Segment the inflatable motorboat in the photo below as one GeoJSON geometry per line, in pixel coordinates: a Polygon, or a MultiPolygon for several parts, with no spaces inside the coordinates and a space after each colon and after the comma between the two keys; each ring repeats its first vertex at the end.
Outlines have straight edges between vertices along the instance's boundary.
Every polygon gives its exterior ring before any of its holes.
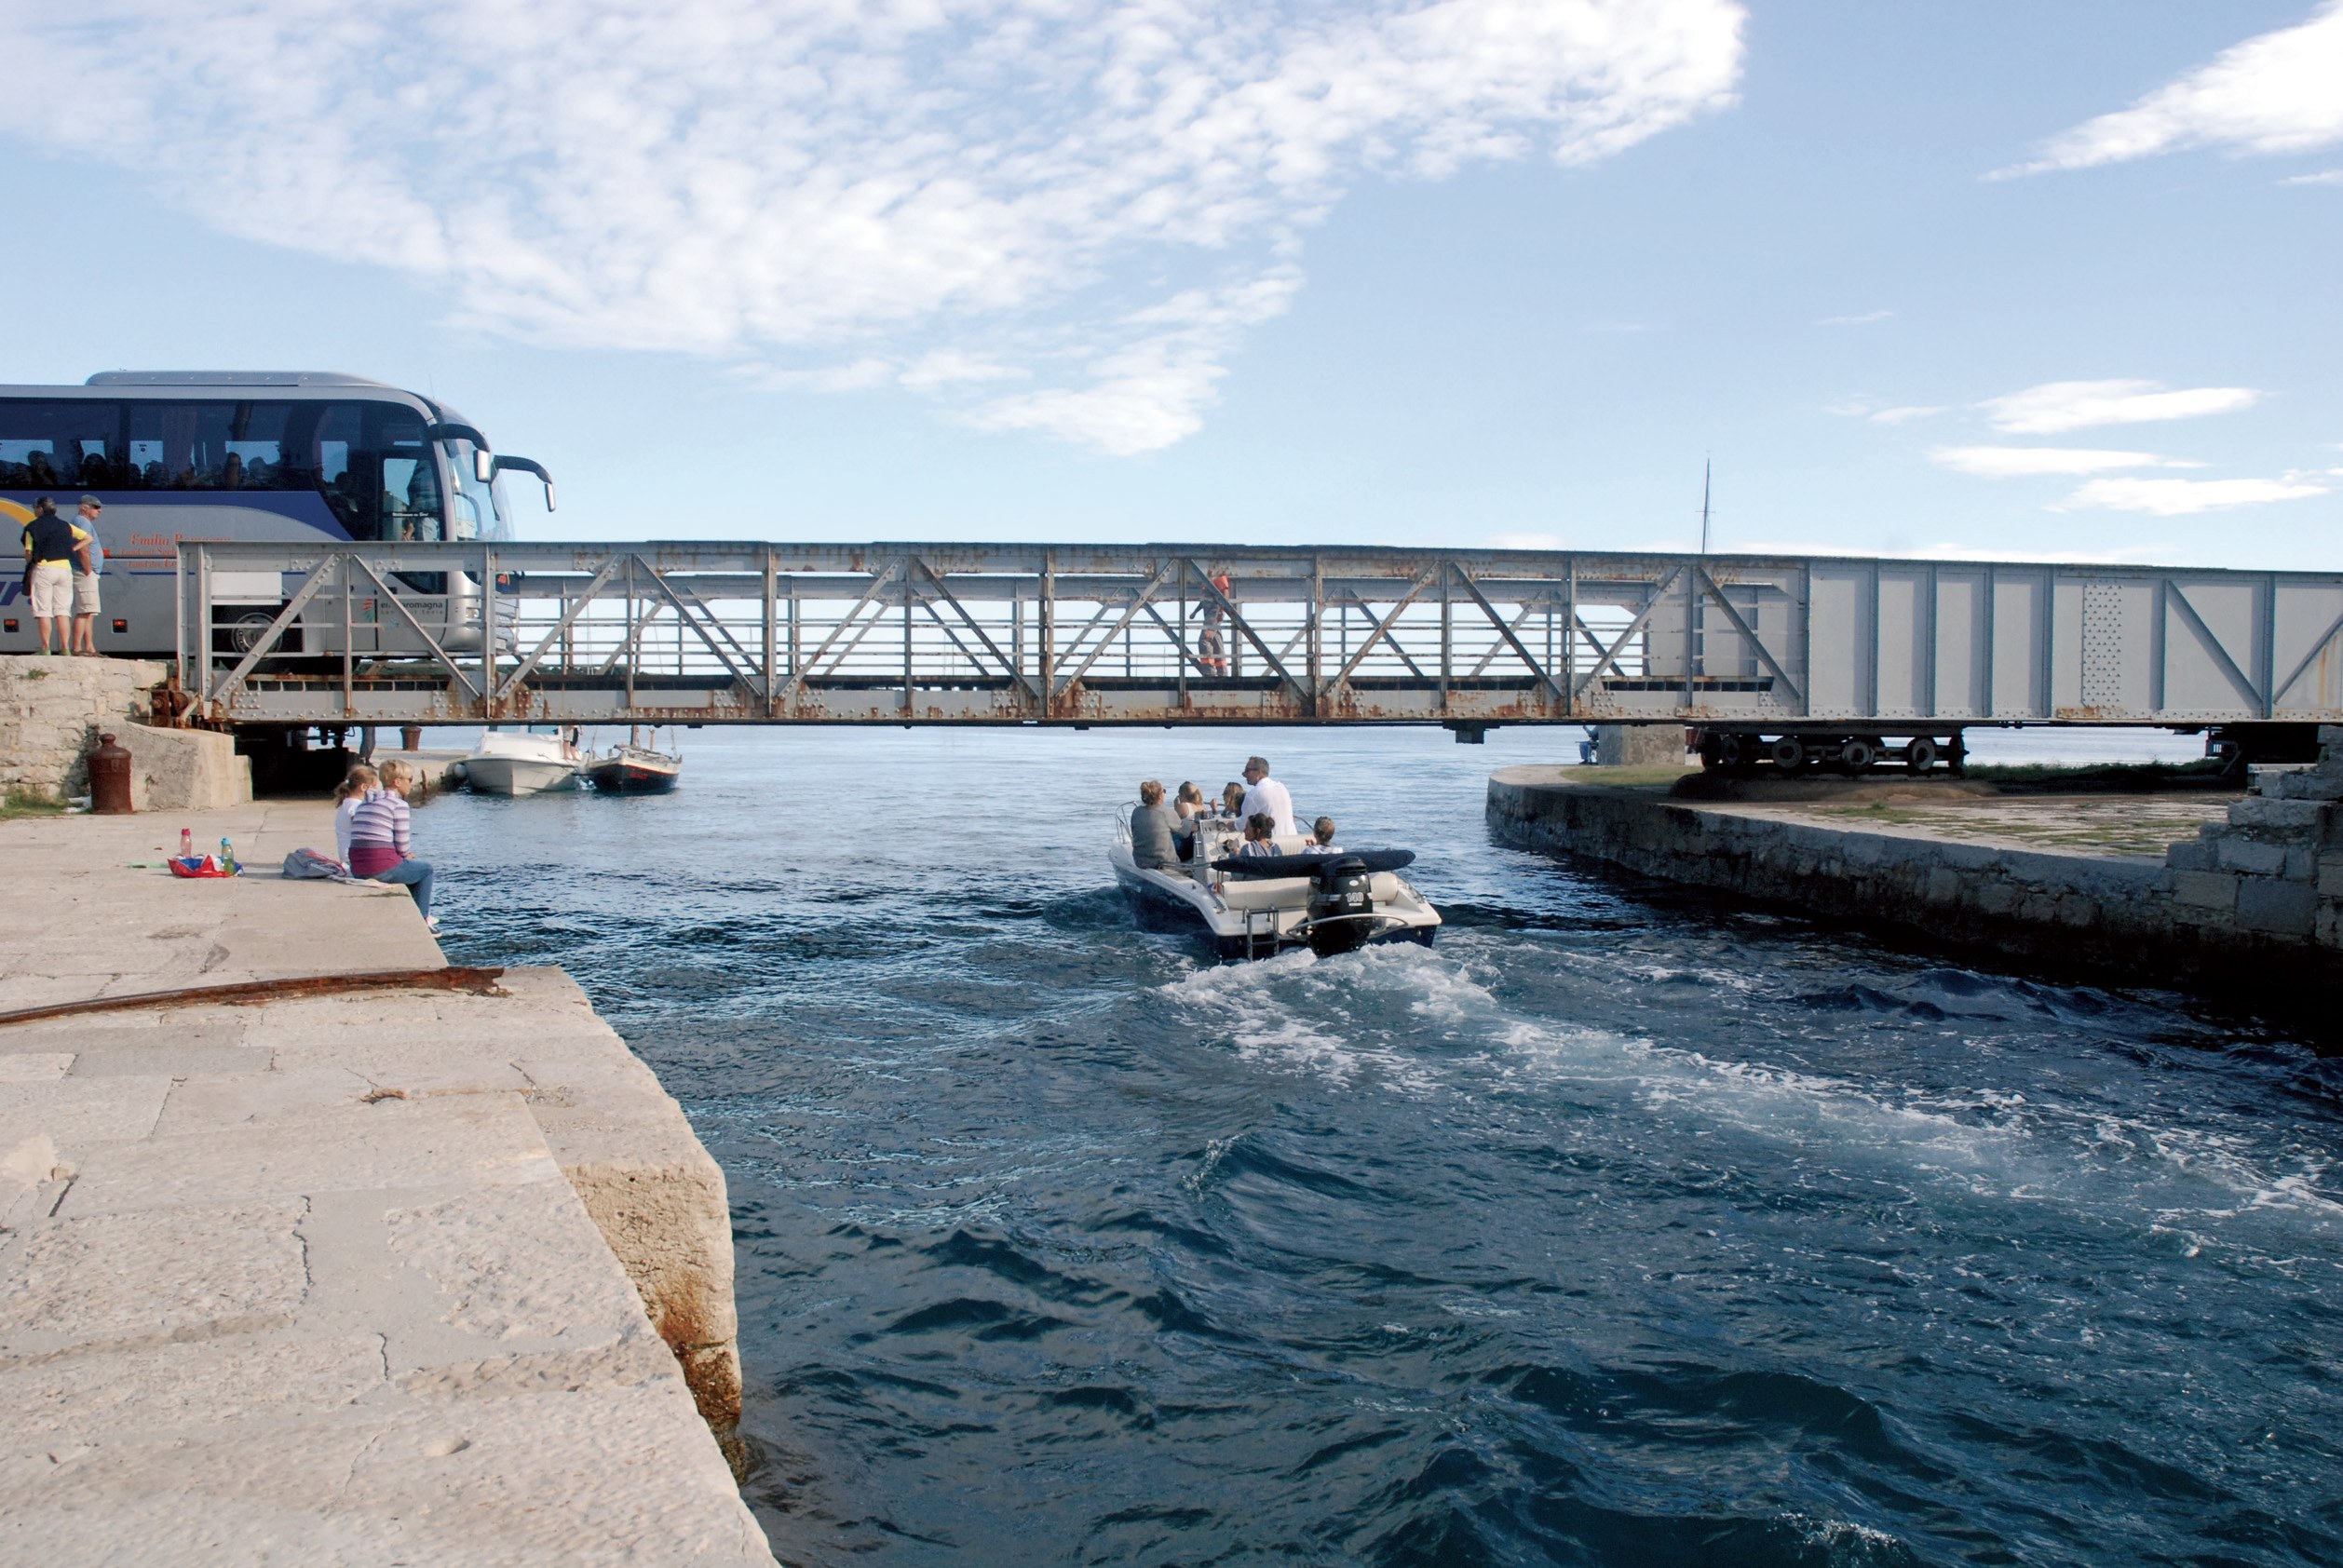
{"type": "Polygon", "coordinates": [[[1442,918],[1423,895],[1396,873],[1415,859],[1410,850],[1321,851],[1304,835],[1273,839],[1278,855],[1238,857],[1237,823],[1227,818],[1203,818],[1196,835],[1196,858],[1161,870],[1134,863],[1128,808],[1118,818],[1109,863],[1142,923],[1158,928],[1208,934],[1222,958],[1264,958],[1286,948],[1306,945],[1323,956],[1349,952],[1373,942],[1408,940],[1429,946],[1442,918]]]}

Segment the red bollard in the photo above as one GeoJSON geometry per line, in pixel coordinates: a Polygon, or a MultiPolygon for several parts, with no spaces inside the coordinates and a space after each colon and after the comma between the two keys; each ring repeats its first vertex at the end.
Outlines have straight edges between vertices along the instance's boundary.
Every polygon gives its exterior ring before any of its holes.
{"type": "Polygon", "coordinates": [[[131,778],[132,754],[118,744],[113,734],[101,734],[99,747],[88,755],[88,764],[94,815],[132,815],[131,778]]]}

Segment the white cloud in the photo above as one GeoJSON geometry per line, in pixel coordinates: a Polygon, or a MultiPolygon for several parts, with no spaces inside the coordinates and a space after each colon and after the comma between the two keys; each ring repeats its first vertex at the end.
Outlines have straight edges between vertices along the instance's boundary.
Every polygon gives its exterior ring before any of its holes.
{"type": "Polygon", "coordinates": [[[1965,474],[1996,478],[2055,475],[2073,476],[2129,468],[2201,466],[2146,453],[2114,450],[1968,446],[1934,448],[1929,454],[1930,461],[1943,467],[1965,474]]]}
{"type": "Polygon", "coordinates": [[[2207,387],[2169,391],[2155,382],[2133,380],[2051,382],[1980,403],[1996,429],[2014,434],[2053,434],[2092,426],[2166,421],[2235,411],[2250,407],[2260,399],[2257,390],[2237,387],[2207,387]]]}
{"type": "Polygon", "coordinates": [[[1872,423],[1895,426],[1936,415],[1948,411],[1941,406],[1901,406],[1881,408],[1867,399],[1856,399],[1851,401],[1825,406],[1823,412],[1844,417],[1862,419],[1872,423]]]}
{"type": "Polygon", "coordinates": [[[1822,318],[1816,323],[1824,326],[1854,326],[1873,324],[1892,318],[1894,311],[1886,309],[1881,309],[1862,314],[1835,316],[1822,318]]]}
{"type": "Polygon", "coordinates": [[[2131,478],[2095,480],[2079,488],[2059,509],[2100,508],[2162,516],[2178,516],[2325,494],[2328,488],[2291,476],[2282,480],[2250,479],[2209,480],[2131,478]]]}
{"type": "Polygon", "coordinates": [[[2343,168],[2288,177],[2279,182],[2282,185],[2343,185],[2343,168]]]}
{"type": "Polygon", "coordinates": [[[2343,0],[2326,0],[2307,22],[2245,40],[2207,64],[2153,91],[2128,109],[2098,116],[2050,141],[2034,161],[2002,173],[2020,174],[2104,165],[2193,147],[2219,146],[2240,153],[2275,154],[2306,151],[2343,141],[2343,0]]]}
{"type": "Polygon", "coordinates": [[[17,115],[5,132],[125,167],[205,221],[242,237],[399,269],[446,291],[462,320],[548,344],[694,352],[748,360],[789,384],[864,385],[887,373],[993,427],[1038,429],[1129,452],[1194,431],[1243,329],[1292,299],[1300,236],[1362,178],[1442,178],[1469,164],[1541,156],[1588,164],[1732,101],[1745,19],[1740,0],[384,0],[359,9],[317,0],[248,0],[195,13],[165,0],[88,0],[78,7],[0,8],[0,52],[21,80],[67,80],[105,113],[17,115]],[[986,384],[1033,375],[1036,390],[985,403],[986,384]]]}

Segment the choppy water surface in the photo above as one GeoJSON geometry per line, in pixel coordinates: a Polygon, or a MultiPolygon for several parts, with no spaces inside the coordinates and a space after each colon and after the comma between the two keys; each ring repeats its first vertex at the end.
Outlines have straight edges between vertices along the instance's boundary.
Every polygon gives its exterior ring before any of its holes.
{"type": "Polygon", "coordinates": [[[2343,1562],[2343,1061],[2165,996],[2122,995],[1959,967],[1795,923],[1641,892],[1488,840],[1481,810],[1489,768],[1561,753],[1576,733],[1499,732],[1477,750],[1433,733],[706,733],[689,735],[685,789],[668,800],[442,800],[417,819],[442,875],[452,957],[566,965],[686,1106],[732,1183],[756,1504],[785,1561],[981,1565],[1034,1562],[2343,1562]],[[1142,776],[1220,785],[1250,749],[1266,750],[1306,811],[1332,810],[1348,845],[1410,843],[1450,924],[1439,946],[1217,967],[1182,939],[1135,931],[1104,866],[1110,815],[1142,776]]]}

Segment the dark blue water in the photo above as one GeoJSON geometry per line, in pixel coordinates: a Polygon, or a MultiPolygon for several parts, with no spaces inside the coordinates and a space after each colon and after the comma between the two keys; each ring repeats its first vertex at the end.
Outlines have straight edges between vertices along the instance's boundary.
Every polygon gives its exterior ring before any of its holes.
{"type": "Polygon", "coordinates": [[[738,1232],[752,1499],[784,1561],[800,1563],[2343,1563],[2343,1070],[2275,1026],[2213,1015],[2181,999],[1998,974],[1619,883],[1490,842],[1481,817],[1487,769],[1564,751],[1576,732],[1501,732],[1477,750],[1433,733],[706,733],[689,735],[685,788],[667,800],[448,798],[418,815],[425,851],[440,863],[452,957],[566,965],[679,1098],[729,1176],[738,1232]],[[1181,939],[1135,930],[1104,865],[1112,814],[1142,776],[1219,786],[1255,748],[1349,845],[1409,843],[1450,923],[1439,946],[1219,967],[1181,939]]]}

